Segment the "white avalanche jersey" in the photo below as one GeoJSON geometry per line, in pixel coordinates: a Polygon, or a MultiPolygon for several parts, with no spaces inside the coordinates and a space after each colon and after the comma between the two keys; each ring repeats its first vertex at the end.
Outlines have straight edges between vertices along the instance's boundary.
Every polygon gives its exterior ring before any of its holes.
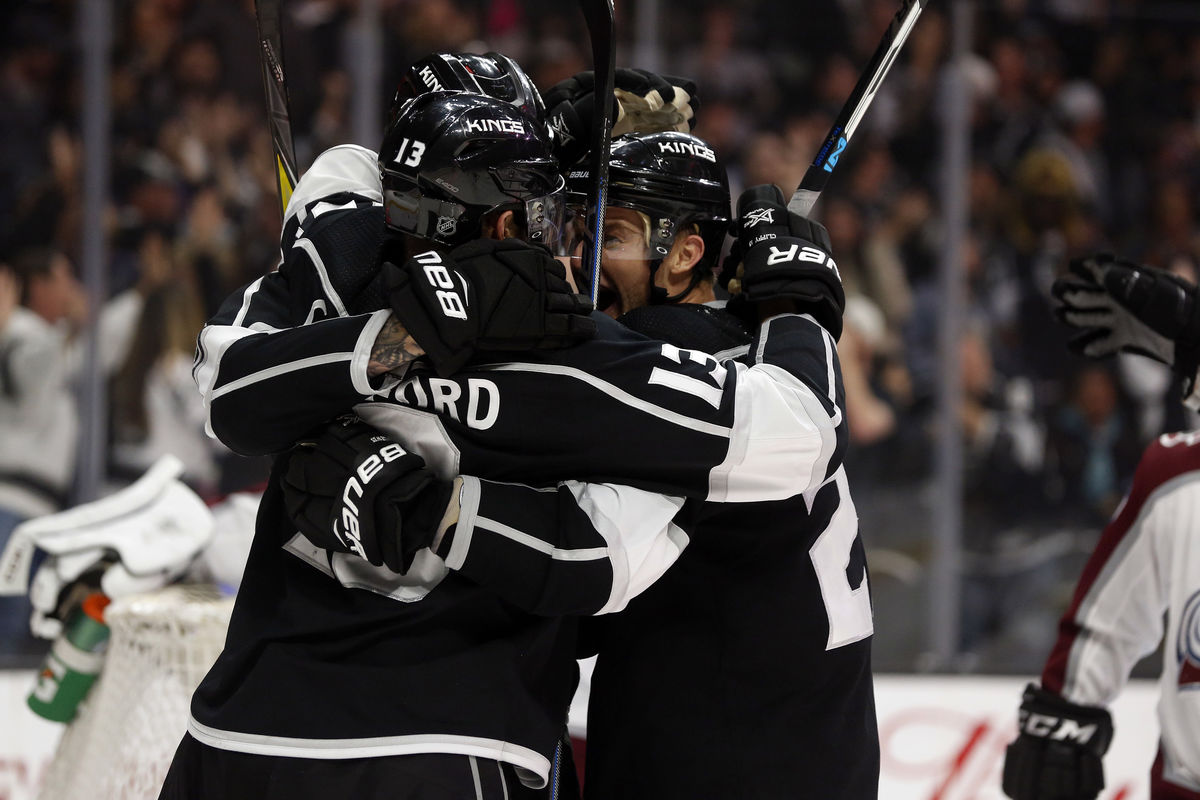
{"type": "Polygon", "coordinates": [[[1132,487],[1103,533],[1083,572],[1070,606],[1060,622],[1059,636],[1042,674],[1042,686],[1080,705],[1109,706],[1124,685],[1135,662],[1154,650],[1165,634],[1164,657],[1158,713],[1161,727],[1160,753],[1152,772],[1152,798],[1200,798],[1200,526],[1200,431],[1164,435],[1146,449],[1136,471],[1132,487]]]}

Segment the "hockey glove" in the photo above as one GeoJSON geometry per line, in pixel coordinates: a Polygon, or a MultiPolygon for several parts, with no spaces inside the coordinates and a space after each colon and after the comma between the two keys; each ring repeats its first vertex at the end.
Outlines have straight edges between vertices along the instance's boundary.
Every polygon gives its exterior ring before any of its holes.
{"type": "Polygon", "coordinates": [[[430,250],[398,264],[385,260],[382,269],[388,300],[400,322],[423,349],[438,374],[445,377],[457,372],[477,350],[520,350],[567,347],[594,336],[596,323],[588,317],[592,305],[586,296],[574,293],[565,279],[565,267],[544,250],[513,239],[473,241],[452,250],[448,256],[430,250]]]}
{"type": "Polygon", "coordinates": [[[281,483],[285,508],[292,522],[313,544],[331,551],[354,553],[376,566],[383,565],[400,574],[406,574],[417,552],[429,546],[440,556],[448,551],[452,536],[445,530],[457,520],[453,501],[454,482],[439,480],[419,456],[406,452],[400,445],[355,417],[344,417],[332,423],[311,440],[298,443],[286,457],[281,483]]]}
{"type": "Polygon", "coordinates": [[[1102,758],[1111,743],[1113,728],[1110,714],[1102,708],[1077,705],[1034,684],[1028,684],[1019,711],[1019,736],[1007,749],[1003,770],[1002,787],[1007,796],[1016,800],[1090,800],[1096,797],[1104,786],[1102,758]]]}
{"type": "MultiPolygon", "coordinates": [[[[685,78],[661,75],[640,69],[618,68],[614,75],[613,137],[632,131],[648,133],[671,130],[689,132],[695,123],[695,115],[700,106],[694,82],[685,78]]],[[[577,163],[588,151],[592,123],[595,118],[595,84],[593,71],[584,71],[558,83],[542,94],[556,155],[564,169],[577,163]]]]}
{"type": "Polygon", "coordinates": [[[1051,289],[1057,302],[1055,313],[1061,321],[1081,331],[1068,342],[1071,349],[1081,355],[1096,358],[1112,355],[1119,351],[1141,354],[1171,365],[1184,382],[1184,401],[1193,408],[1200,407],[1200,393],[1197,386],[1197,371],[1200,366],[1200,309],[1196,304],[1197,288],[1166,271],[1140,265],[1105,253],[1071,261],[1071,275],[1056,280],[1051,289]]]}
{"type": "Polygon", "coordinates": [[[798,313],[808,313],[837,340],[841,335],[845,296],[838,268],[830,253],[831,247],[828,234],[823,225],[788,212],[781,191],[772,183],[749,188],[743,192],[738,201],[738,238],[722,269],[723,281],[732,295],[729,305],[731,311],[746,317],[748,308],[769,300],[788,299],[794,302],[798,313]]]}

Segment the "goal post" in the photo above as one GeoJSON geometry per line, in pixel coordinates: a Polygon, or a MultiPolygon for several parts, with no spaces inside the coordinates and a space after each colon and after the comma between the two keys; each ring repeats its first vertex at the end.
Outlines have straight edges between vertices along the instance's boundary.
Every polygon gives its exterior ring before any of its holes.
{"type": "Polygon", "coordinates": [[[152,800],[157,797],[176,748],[186,730],[191,695],[222,649],[234,600],[208,584],[180,584],[114,601],[105,611],[105,620],[112,631],[101,676],[63,734],[42,785],[39,800],[71,800],[84,797],[100,800],[152,800]]]}

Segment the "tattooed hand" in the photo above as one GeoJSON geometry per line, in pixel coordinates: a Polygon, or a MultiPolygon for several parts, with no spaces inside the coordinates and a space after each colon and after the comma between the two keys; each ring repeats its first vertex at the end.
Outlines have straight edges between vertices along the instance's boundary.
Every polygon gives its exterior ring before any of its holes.
{"type": "Polygon", "coordinates": [[[387,373],[402,377],[411,363],[425,354],[423,350],[395,317],[390,317],[377,336],[372,349],[368,366],[368,376],[374,377],[387,373]]]}

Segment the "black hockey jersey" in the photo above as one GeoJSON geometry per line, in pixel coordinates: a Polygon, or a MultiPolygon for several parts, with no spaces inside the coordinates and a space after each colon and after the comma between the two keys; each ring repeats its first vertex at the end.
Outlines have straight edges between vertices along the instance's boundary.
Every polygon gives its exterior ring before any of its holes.
{"type": "MultiPolygon", "coordinates": [[[[591,683],[587,730],[585,798],[728,797],[871,800],[878,794],[879,747],[870,658],[872,623],[865,555],[844,470],[838,469],[831,481],[787,500],[746,504],[705,504],[688,546],[670,570],[619,613],[582,621],[586,646],[599,652],[591,683]]],[[[649,306],[626,315],[621,322],[680,345],[723,351],[748,344],[748,334],[739,334],[730,314],[714,306],[649,306]]]]}
{"type": "Polygon", "coordinates": [[[371,347],[390,310],[352,315],[369,280],[383,221],[375,155],[361,148],[340,146],[322,155],[295,189],[285,223],[282,267],[233,296],[200,335],[195,374],[209,409],[209,427],[224,443],[243,453],[278,452],[325,420],[350,409],[419,454],[444,476],[468,474],[459,527],[446,562],[423,550],[406,576],[312,546],[286,519],[275,476],[266,492],[224,651],[193,697],[190,734],[210,746],[242,752],[345,759],[422,752],[464,753],[505,761],[522,769],[531,786],[544,786],[574,686],[575,622],[558,616],[557,598],[539,590],[502,596],[483,587],[500,547],[545,569],[594,560],[603,590],[591,602],[571,597],[572,610],[614,610],[672,561],[685,540],[674,520],[684,497],[730,502],[786,498],[819,487],[838,473],[846,430],[837,402],[837,362],[830,337],[809,318],[783,315],[763,324],[744,362],[721,362],[709,355],[646,339],[597,314],[598,338],[570,349],[527,353],[474,366],[447,380],[418,368],[401,380],[372,381],[365,374],[371,347]],[[521,522],[530,509],[495,498],[506,489],[495,481],[530,483],[573,505],[589,521],[593,547],[546,540],[521,522]]]}

